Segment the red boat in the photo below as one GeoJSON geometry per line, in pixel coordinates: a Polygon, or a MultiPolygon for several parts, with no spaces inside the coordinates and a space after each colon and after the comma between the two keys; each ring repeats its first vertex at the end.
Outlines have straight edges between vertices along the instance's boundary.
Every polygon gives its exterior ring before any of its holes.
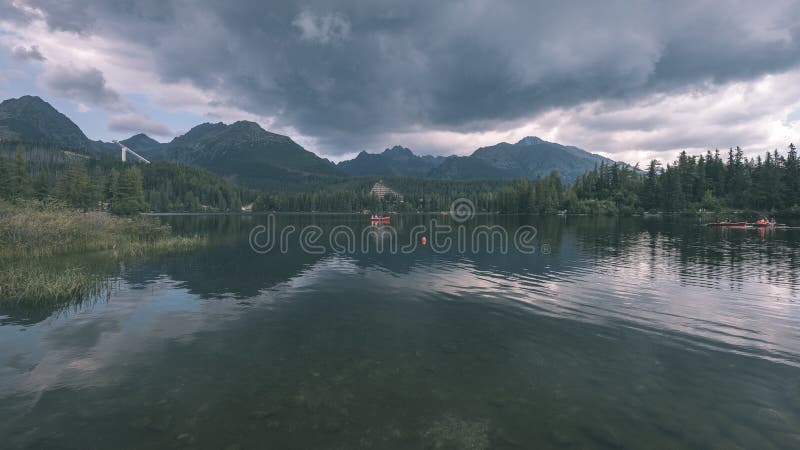
{"type": "Polygon", "coordinates": [[[765,218],[766,219],[760,219],[757,221],[753,223],[749,223],[748,225],[750,226],[763,228],[770,227],[774,227],[778,224],[773,220],[769,220],[765,218]]]}
{"type": "Polygon", "coordinates": [[[372,215],[370,219],[372,223],[387,223],[390,221],[390,217],[386,216],[382,216],[372,215]]]}
{"type": "Polygon", "coordinates": [[[709,227],[745,227],[748,225],[747,222],[715,222],[713,223],[707,223],[706,226],[709,227]]]}

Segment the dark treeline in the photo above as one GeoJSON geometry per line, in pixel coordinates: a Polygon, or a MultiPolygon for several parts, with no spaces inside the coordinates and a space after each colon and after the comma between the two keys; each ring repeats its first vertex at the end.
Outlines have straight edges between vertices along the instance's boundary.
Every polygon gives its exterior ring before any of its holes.
{"type": "Polygon", "coordinates": [[[2,143],[0,147],[0,198],[11,199],[23,198],[54,199],[82,209],[107,209],[120,215],[148,211],[240,211],[243,205],[254,203],[254,211],[314,211],[335,212],[388,211],[409,212],[447,211],[455,199],[466,198],[473,202],[478,212],[523,213],[552,213],[565,210],[570,213],[599,214],[626,214],[646,212],[669,212],[747,210],[785,214],[800,214],[800,168],[795,147],[790,145],[785,156],[776,150],[755,158],[746,158],[740,148],[730,149],[725,157],[718,151],[690,157],[683,151],[676,160],[663,167],[654,160],[645,171],[622,164],[601,164],[571,184],[564,183],[557,172],[536,180],[441,180],[400,177],[384,179],[384,183],[403,195],[403,200],[393,195],[377,198],[368,192],[378,178],[339,178],[322,189],[309,192],[277,192],[261,193],[239,187],[204,169],[167,162],[149,164],[123,163],[114,157],[95,158],[86,154],[36,146],[2,143]]]}
{"type": "Polygon", "coordinates": [[[260,195],[254,206],[255,211],[325,211],[348,212],[375,211],[419,212],[448,211],[455,200],[462,198],[470,200],[479,212],[526,213],[537,212],[555,212],[566,207],[578,208],[578,202],[571,187],[563,184],[559,175],[554,172],[545,178],[532,181],[524,180],[445,180],[402,177],[383,179],[384,183],[403,196],[402,200],[389,193],[383,199],[370,194],[369,190],[377,179],[364,179],[353,189],[343,189],[331,191],[303,192],[274,192],[260,195]]]}
{"type": "Polygon", "coordinates": [[[252,191],[240,188],[203,169],[166,162],[155,162],[151,164],[124,163],[113,157],[93,158],[85,154],[30,145],[5,143],[0,149],[0,198],[11,200],[24,199],[55,200],[80,209],[105,209],[118,214],[131,214],[149,211],[240,211],[243,203],[253,201],[257,195],[252,191]]]}
{"type": "Polygon", "coordinates": [[[242,206],[253,202],[257,195],[254,191],[242,188],[224,180],[218,176],[204,169],[167,162],[154,162],[148,165],[140,165],[143,173],[143,184],[147,202],[152,211],[188,211],[192,212],[203,211],[241,211],[242,206]]]}
{"type": "Polygon", "coordinates": [[[332,190],[309,192],[273,192],[260,195],[254,206],[255,211],[282,211],[286,212],[309,211],[357,212],[366,211],[394,211],[403,212],[426,211],[447,211],[454,200],[460,198],[467,198],[474,202],[480,211],[497,211],[500,190],[513,186],[514,182],[507,180],[441,180],[406,177],[385,178],[381,180],[403,196],[402,202],[397,196],[389,194],[382,199],[370,194],[370,189],[378,179],[367,177],[355,179],[347,184],[336,185],[332,190]]]}
{"type": "Polygon", "coordinates": [[[800,214],[800,167],[795,146],[791,143],[785,156],[776,150],[754,158],[746,158],[741,148],[730,149],[724,157],[717,151],[698,156],[689,156],[683,151],[676,161],[662,168],[658,161],[651,162],[643,176],[631,169],[619,165],[602,166],[580,177],[575,184],[575,191],[579,199],[590,199],[605,203],[606,207],[622,212],[631,211],[659,211],[676,212],[704,210],[712,211],[729,210],[746,210],[790,214],[800,214]]]}
{"type": "Polygon", "coordinates": [[[627,214],[647,212],[685,212],[735,210],[745,210],[783,214],[800,214],[800,168],[795,147],[791,143],[785,156],[776,150],[748,160],[740,148],[730,149],[725,158],[717,151],[700,156],[689,156],[685,151],[673,162],[663,167],[659,161],[652,161],[646,171],[623,164],[601,164],[577,179],[574,184],[565,184],[556,172],[536,180],[474,180],[464,181],[399,178],[386,179],[385,183],[404,196],[403,203],[389,194],[382,200],[368,194],[368,189],[375,180],[367,180],[356,190],[323,191],[308,193],[274,193],[261,195],[256,203],[256,209],[266,211],[447,211],[454,200],[465,197],[474,203],[478,211],[508,213],[551,213],[559,211],[584,214],[627,214]]]}

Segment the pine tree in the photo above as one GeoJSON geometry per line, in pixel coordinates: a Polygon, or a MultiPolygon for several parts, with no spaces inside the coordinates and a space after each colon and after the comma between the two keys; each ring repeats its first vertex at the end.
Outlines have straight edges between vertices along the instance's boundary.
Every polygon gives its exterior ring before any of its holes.
{"type": "Polygon", "coordinates": [[[95,207],[96,203],[95,201],[96,197],[94,186],[87,173],[85,164],[82,162],[73,162],[67,169],[67,170],[59,175],[54,192],[55,196],[64,201],[71,206],[78,208],[87,209],[95,207]]]}
{"type": "MultiPolygon", "coordinates": [[[[238,193],[234,192],[231,197],[230,206],[230,210],[237,212],[241,211],[242,204],[238,193]]],[[[332,210],[336,210],[345,211],[350,210],[342,204],[342,207],[336,208],[332,208],[332,210]]]]}
{"type": "Polygon", "coordinates": [[[793,143],[788,146],[788,152],[784,166],[785,170],[783,188],[783,206],[788,208],[794,206],[800,206],[800,163],[798,159],[796,148],[793,143]]]}
{"type": "Polygon", "coordinates": [[[685,209],[686,203],[680,177],[680,172],[675,168],[668,165],[663,175],[664,179],[664,185],[665,205],[669,211],[680,211],[685,209]]]}
{"type": "Polygon", "coordinates": [[[734,169],[736,162],[733,147],[729,148],[727,164],[725,166],[725,182],[724,191],[730,194],[734,186],[734,169]]]}
{"type": "Polygon", "coordinates": [[[9,165],[8,160],[0,155],[0,198],[9,199],[11,198],[11,181],[9,165]]]}
{"type": "Polygon", "coordinates": [[[645,210],[655,209],[658,207],[660,195],[659,196],[658,181],[658,168],[660,164],[657,160],[652,160],[649,165],[646,177],[644,181],[641,199],[640,202],[645,210]]]}
{"type": "Polygon", "coordinates": [[[704,195],[701,202],[702,207],[707,210],[712,211],[717,211],[721,209],[721,204],[719,200],[714,196],[712,190],[707,190],[704,195]]]}
{"type": "Polygon", "coordinates": [[[199,209],[198,205],[199,205],[193,192],[189,190],[184,196],[183,202],[184,206],[183,209],[190,211],[198,211],[199,209]]]}
{"type": "Polygon", "coordinates": [[[115,199],[119,181],[119,172],[115,169],[111,169],[105,179],[103,191],[103,200],[109,203],[109,207],[112,208],[113,206],[113,200],[115,199]]]}
{"type": "Polygon", "coordinates": [[[161,194],[158,190],[153,190],[148,192],[148,204],[151,210],[156,211],[165,211],[161,198],[161,194]]]}
{"type": "Polygon", "coordinates": [[[39,200],[44,200],[48,198],[50,189],[50,180],[44,170],[40,170],[34,180],[32,185],[33,193],[34,197],[39,200]]]}
{"type": "Polygon", "coordinates": [[[743,150],[737,146],[734,154],[732,149],[733,159],[732,167],[729,163],[728,170],[730,174],[729,178],[730,182],[727,187],[731,200],[732,205],[736,207],[743,207],[747,206],[749,182],[743,150]]]}
{"type": "MultiPolygon", "coordinates": [[[[214,197],[213,195],[214,200],[213,205],[215,206],[222,211],[227,210],[227,204],[224,196],[221,190],[217,189],[214,193],[214,197]]],[[[312,210],[314,209],[313,207],[312,210]]]]}
{"type": "Polygon", "coordinates": [[[111,205],[111,209],[113,213],[123,215],[129,215],[147,211],[147,206],[144,195],[141,172],[138,167],[134,166],[123,171],[120,175],[111,205]]]}
{"type": "Polygon", "coordinates": [[[766,209],[771,210],[775,208],[780,204],[780,200],[782,189],[782,165],[779,155],[767,152],[764,161],[759,179],[759,185],[754,185],[753,189],[759,200],[754,203],[766,209]]]}
{"type": "Polygon", "coordinates": [[[710,167],[711,172],[709,177],[712,181],[713,185],[713,189],[716,197],[723,197],[725,190],[725,166],[720,154],[719,149],[716,148],[713,159],[713,163],[710,167]]]}
{"type": "Polygon", "coordinates": [[[27,171],[27,165],[23,155],[24,149],[25,148],[18,144],[16,156],[12,162],[9,165],[7,172],[9,179],[8,184],[9,196],[12,198],[17,198],[28,197],[29,191],[29,187],[27,171]]]}

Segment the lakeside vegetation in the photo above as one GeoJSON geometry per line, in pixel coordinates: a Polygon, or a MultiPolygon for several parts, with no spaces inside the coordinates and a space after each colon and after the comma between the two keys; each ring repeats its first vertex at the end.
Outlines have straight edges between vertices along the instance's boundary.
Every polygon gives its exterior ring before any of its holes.
{"type": "Polygon", "coordinates": [[[606,203],[615,212],[680,212],[704,210],[709,211],[737,210],[742,211],[757,211],[780,215],[800,215],[800,165],[795,145],[789,144],[785,155],[776,150],[754,158],[746,158],[742,149],[738,147],[729,149],[726,158],[718,151],[708,151],[705,155],[691,156],[682,151],[675,161],[663,167],[659,161],[652,161],[643,176],[625,167],[613,166],[603,166],[580,177],[575,184],[575,190],[579,199],[591,199],[606,203]]]}
{"type": "Polygon", "coordinates": [[[213,211],[240,211],[243,204],[252,203],[258,194],[250,189],[242,188],[204,169],[170,162],[158,161],[148,164],[122,163],[117,156],[96,157],[89,154],[38,144],[0,142],[0,197],[10,200],[17,199],[58,200],[70,206],[84,210],[106,210],[115,214],[128,215],[150,211],[159,212],[182,211],[190,212],[213,211]]]}
{"type": "Polygon", "coordinates": [[[195,236],[187,237],[174,235],[169,227],[145,217],[121,217],[98,211],[81,211],[60,205],[33,201],[14,204],[0,200],[0,302],[48,302],[63,303],[101,294],[111,286],[108,275],[119,263],[151,255],[187,251],[205,244],[205,239],[195,236]]]}
{"type": "Polygon", "coordinates": [[[683,152],[672,163],[651,162],[645,171],[625,164],[600,164],[571,183],[565,183],[556,171],[536,180],[449,180],[402,177],[383,178],[383,182],[402,195],[402,199],[393,195],[377,198],[368,192],[378,177],[355,177],[334,179],[325,187],[303,192],[289,191],[259,192],[237,186],[204,169],[167,162],[148,164],[124,164],[110,157],[92,158],[76,153],[16,144],[13,148],[6,144],[0,151],[0,173],[0,199],[31,198],[43,201],[56,200],[83,210],[104,210],[123,215],[145,212],[239,212],[244,204],[253,203],[253,211],[310,212],[357,212],[366,211],[430,212],[448,210],[455,199],[469,198],[479,212],[537,214],[546,214],[566,211],[572,214],[607,215],[653,213],[683,213],[740,211],[787,216],[800,216],[800,165],[794,145],[790,144],[785,155],[776,150],[754,158],[746,158],[741,148],[731,148],[725,158],[718,150],[693,157],[683,152]]]}
{"type": "Polygon", "coordinates": [[[564,183],[557,171],[536,180],[475,180],[463,181],[410,178],[387,178],[384,182],[406,197],[402,200],[390,194],[381,200],[369,194],[367,188],[360,191],[315,192],[301,193],[280,192],[260,195],[254,209],[265,211],[358,211],[363,210],[402,211],[447,211],[452,201],[461,197],[470,199],[481,212],[533,214],[547,214],[565,211],[574,214],[605,215],[620,215],[649,213],[681,213],[747,211],[784,216],[800,216],[800,166],[795,146],[790,143],[786,155],[776,150],[754,158],[746,158],[741,148],[730,149],[726,159],[717,151],[698,156],[690,156],[683,151],[675,161],[664,166],[658,161],[652,161],[646,171],[623,164],[600,164],[570,184],[564,183]]]}

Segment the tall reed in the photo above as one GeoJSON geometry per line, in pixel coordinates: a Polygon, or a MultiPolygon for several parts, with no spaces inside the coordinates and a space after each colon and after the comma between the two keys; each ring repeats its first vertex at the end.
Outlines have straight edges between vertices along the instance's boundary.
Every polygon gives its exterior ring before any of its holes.
{"type": "Polygon", "coordinates": [[[95,211],[84,212],[51,204],[34,202],[20,205],[0,204],[0,302],[45,302],[62,303],[99,295],[109,290],[109,271],[120,262],[156,254],[188,251],[204,244],[206,239],[198,236],[178,236],[173,234],[169,226],[160,224],[156,219],[145,217],[126,218],[95,211]],[[94,262],[89,265],[89,254],[94,262]]]}

